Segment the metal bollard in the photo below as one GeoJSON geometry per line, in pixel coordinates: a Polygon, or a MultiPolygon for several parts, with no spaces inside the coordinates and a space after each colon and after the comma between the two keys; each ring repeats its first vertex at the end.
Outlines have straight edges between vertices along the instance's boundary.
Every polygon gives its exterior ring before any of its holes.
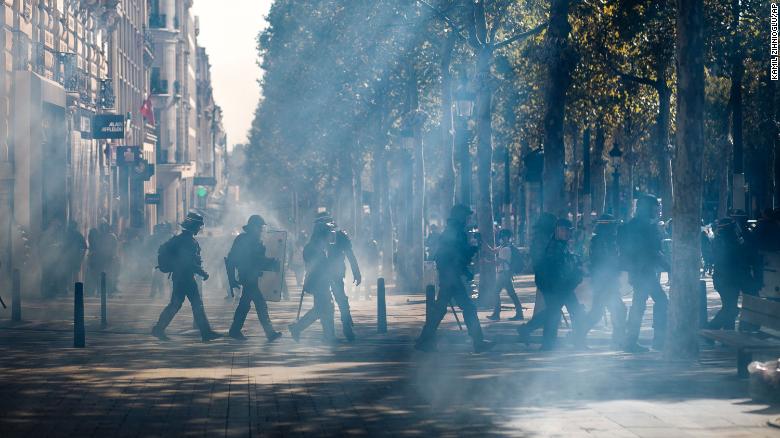
{"type": "Polygon", "coordinates": [[[706,328],[708,324],[708,318],[707,295],[707,291],[705,279],[701,279],[699,285],[699,316],[700,328],[706,328]]]}
{"type": "Polygon", "coordinates": [[[426,308],[425,317],[426,323],[430,319],[430,315],[432,314],[433,307],[435,300],[435,285],[426,285],[426,298],[425,305],[426,303],[425,310],[426,308]]]}
{"type": "Polygon", "coordinates": [[[85,348],[85,334],[84,311],[84,298],[83,283],[77,282],[75,285],[74,308],[74,348],[85,348]]]}
{"type": "Polygon", "coordinates": [[[101,271],[100,278],[100,285],[101,319],[101,328],[103,329],[107,328],[107,296],[106,273],[101,271]]]}
{"type": "Polygon", "coordinates": [[[377,278],[377,333],[387,333],[386,305],[385,281],[384,278],[377,278]]]}
{"type": "Polygon", "coordinates": [[[21,277],[19,269],[14,269],[12,273],[12,318],[11,318],[13,322],[21,322],[21,277]]]}

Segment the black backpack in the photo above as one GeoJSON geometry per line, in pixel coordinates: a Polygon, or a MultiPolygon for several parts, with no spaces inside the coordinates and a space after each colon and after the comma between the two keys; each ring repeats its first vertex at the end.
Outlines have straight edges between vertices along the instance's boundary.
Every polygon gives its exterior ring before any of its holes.
{"type": "Polygon", "coordinates": [[[511,248],[510,269],[513,275],[517,275],[522,274],[525,267],[525,263],[524,256],[516,246],[512,245],[509,247],[511,248]]]}
{"type": "Polygon", "coordinates": [[[172,237],[160,246],[158,250],[157,261],[157,268],[163,273],[171,273],[174,271],[176,263],[177,251],[176,238],[172,237]]]}

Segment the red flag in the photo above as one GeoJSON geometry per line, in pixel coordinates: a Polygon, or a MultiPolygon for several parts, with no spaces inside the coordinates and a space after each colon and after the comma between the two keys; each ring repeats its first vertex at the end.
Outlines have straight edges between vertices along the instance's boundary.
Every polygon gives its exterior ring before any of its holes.
{"type": "Polygon", "coordinates": [[[143,103],[140,109],[140,113],[143,119],[148,122],[152,125],[156,124],[151,96],[149,96],[143,103]]]}

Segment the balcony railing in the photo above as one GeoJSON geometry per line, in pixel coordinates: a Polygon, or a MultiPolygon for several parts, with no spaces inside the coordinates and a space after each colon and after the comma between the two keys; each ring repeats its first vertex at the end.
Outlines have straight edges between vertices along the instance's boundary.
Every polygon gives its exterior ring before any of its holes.
{"type": "Polygon", "coordinates": [[[164,14],[153,14],[149,16],[149,28],[165,28],[166,26],[167,16],[164,14]]]}
{"type": "Polygon", "coordinates": [[[159,95],[164,95],[169,94],[169,86],[167,80],[152,80],[150,86],[152,94],[159,95]]]}

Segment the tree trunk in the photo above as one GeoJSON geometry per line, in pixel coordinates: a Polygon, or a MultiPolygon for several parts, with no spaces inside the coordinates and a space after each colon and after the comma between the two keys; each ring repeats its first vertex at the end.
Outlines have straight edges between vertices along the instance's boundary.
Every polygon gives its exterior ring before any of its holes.
{"type": "MultiPolygon", "coordinates": [[[[492,110],[491,105],[492,95],[490,65],[492,54],[492,48],[486,47],[479,52],[477,62],[477,92],[476,109],[477,131],[477,177],[479,194],[476,201],[478,225],[483,244],[495,247],[493,206],[492,193],[492,159],[493,155],[492,136],[492,110]]],[[[490,300],[494,299],[494,293],[496,276],[494,258],[492,252],[481,250],[480,255],[479,271],[480,275],[479,288],[481,305],[490,304],[490,300]]]]}
{"type": "Polygon", "coordinates": [[[675,188],[674,192],[672,265],[670,299],[669,337],[666,344],[666,355],[670,358],[694,359],[698,357],[699,296],[698,292],[700,273],[700,230],[703,178],[701,157],[704,143],[704,46],[703,33],[704,23],[703,0],[677,0],[677,43],[678,77],[677,145],[673,173],[675,188]]]}
{"type": "Polygon", "coordinates": [[[568,45],[568,36],[571,27],[568,21],[569,0],[551,0],[550,21],[546,36],[546,46],[551,54],[551,59],[548,72],[548,81],[545,100],[546,106],[544,118],[544,205],[545,211],[561,216],[567,214],[564,167],[565,161],[565,148],[563,136],[563,124],[565,112],[566,96],[571,80],[570,74],[571,64],[568,45]]]}
{"type": "Polygon", "coordinates": [[[410,259],[411,265],[410,274],[412,285],[412,292],[423,292],[425,285],[423,285],[424,257],[424,235],[425,231],[424,220],[425,190],[424,161],[423,146],[420,121],[416,120],[418,105],[418,91],[417,74],[414,64],[410,63],[410,71],[409,88],[411,108],[410,115],[415,118],[413,125],[414,150],[412,151],[413,157],[412,179],[413,205],[411,211],[412,216],[410,230],[411,234],[412,252],[410,259]]]}
{"type": "Polygon", "coordinates": [[[664,219],[669,218],[673,207],[673,195],[672,174],[669,144],[669,138],[671,114],[671,90],[666,83],[665,64],[659,63],[656,74],[658,83],[656,90],[657,90],[659,102],[659,109],[656,124],[656,152],[658,171],[660,193],[658,194],[662,200],[662,216],[664,219]]]}
{"type": "Polygon", "coordinates": [[[599,121],[596,127],[596,135],[592,157],[592,210],[599,216],[603,214],[605,210],[606,192],[606,163],[604,159],[605,135],[603,122],[599,121]]]}
{"type": "Polygon", "coordinates": [[[443,197],[442,202],[442,217],[446,217],[454,203],[455,193],[454,150],[454,130],[452,106],[452,75],[450,69],[453,50],[458,37],[454,32],[450,32],[442,47],[441,62],[442,88],[442,112],[441,135],[441,142],[444,161],[444,171],[441,182],[442,192],[443,197]]]}

